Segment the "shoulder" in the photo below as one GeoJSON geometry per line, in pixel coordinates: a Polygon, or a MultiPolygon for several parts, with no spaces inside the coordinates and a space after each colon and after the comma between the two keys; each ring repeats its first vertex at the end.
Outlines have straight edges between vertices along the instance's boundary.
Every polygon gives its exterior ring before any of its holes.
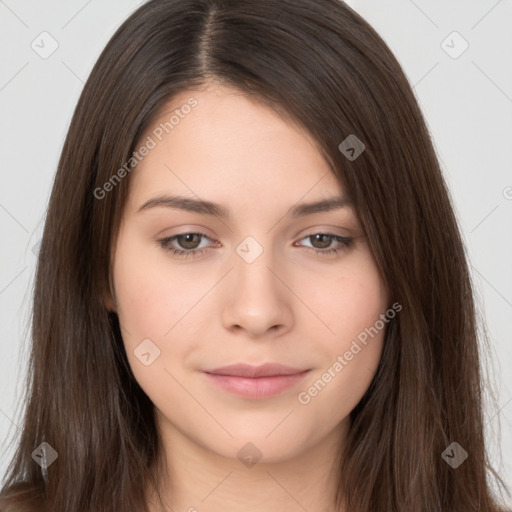
{"type": "Polygon", "coordinates": [[[41,499],[36,497],[34,492],[12,491],[3,491],[0,497],[0,512],[44,512],[44,505],[41,499]]]}
{"type": "Polygon", "coordinates": [[[44,509],[32,503],[13,503],[12,500],[0,500],[0,512],[40,512],[44,509]]]}

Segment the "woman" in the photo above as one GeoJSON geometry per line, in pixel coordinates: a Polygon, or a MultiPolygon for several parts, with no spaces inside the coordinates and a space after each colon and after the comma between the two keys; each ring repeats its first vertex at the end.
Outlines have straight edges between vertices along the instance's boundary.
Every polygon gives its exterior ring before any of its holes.
{"type": "Polygon", "coordinates": [[[29,397],[21,439],[2,492],[1,510],[102,511],[218,510],[399,511],[502,511],[488,481],[489,465],[484,445],[480,370],[473,297],[465,253],[444,180],[421,113],[398,62],[376,32],[348,6],[335,0],[152,0],[132,15],[112,37],[87,81],[67,135],[50,200],[36,276],[29,397]]]}

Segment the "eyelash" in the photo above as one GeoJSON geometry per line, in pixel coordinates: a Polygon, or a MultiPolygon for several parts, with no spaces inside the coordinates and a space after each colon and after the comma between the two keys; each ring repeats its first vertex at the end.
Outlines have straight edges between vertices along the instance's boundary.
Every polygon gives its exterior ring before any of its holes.
{"type": "MultiPolygon", "coordinates": [[[[173,236],[158,240],[159,244],[165,251],[169,252],[173,255],[184,259],[190,256],[197,257],[205,252],[205,248],[199,249],[186,250],[182,249],[170,248],[169,244],[177,238],[181,236],[190,235],[198,235],[204,238],[210,239],[206,234],[199,232],[185,232],[173,236]]],[[[352,247],[353,239],[341,236],[331,233],[318,232],[304,237],[301,240],[314,237],[316,235],[322,235],[331,237],[335,241],[342,245],[336,249],[326,249],[322,250],[311,247],[304,247],[309,250],[316,252],[317,255],[325,256],[330,254],[339,253],[343,250],[352,247]]]]}

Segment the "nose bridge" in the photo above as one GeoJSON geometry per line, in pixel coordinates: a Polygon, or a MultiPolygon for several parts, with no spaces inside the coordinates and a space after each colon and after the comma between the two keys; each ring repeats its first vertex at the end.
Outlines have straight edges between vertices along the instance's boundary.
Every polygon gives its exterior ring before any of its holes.
{"type": "Polygon", "coordinates": [[[247,237],[236,249],[237,255],[234,272],[235,276],[235,293],[239,299],[243,300],[248,299],[253,299],[257,301],[261,307],[266,303],[276,300],[275,295],[281,295],[282,290],[278,290],[280,284],[271,270],[275,265],[274,256],[274,252],[266,241],[265,247],[252,237],[247,237]],[[267,300],[262,303],[261,299],[266,297],[267,300]]]}

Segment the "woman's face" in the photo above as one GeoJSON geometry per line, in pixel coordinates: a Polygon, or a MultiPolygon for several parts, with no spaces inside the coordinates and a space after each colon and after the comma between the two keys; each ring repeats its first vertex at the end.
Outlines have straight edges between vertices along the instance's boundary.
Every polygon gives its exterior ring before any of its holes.
{"type": "Polygon", "coordinates": [[[140,140],[140,162],[131,175],[130,194],[114,252],[113,274],[115,301],[108,304],[118,312],[126,351],[134,376],[155,406],[161,434],[230,458],[250,456],[269,462],[290,459],[330,436],[338,439],[343,428],[348,426],[349,414],[369,387],[381,355],[388,298],[360,225],[338,182],[310,138],[302,130],[234,89],[212,86],[203,90],[189,90],[174,98],[140,140]],[[267,377],[250,376],[251,366],[281,365],[289,375],[278,375],[283,368],[267,366],[267,377]],[[248,376],[235,376],[240,369],[217,370],[228,365],[247,365],[248,376]],[[322,201],[342,200],[329,208],[322,208],[322,201]]]}

